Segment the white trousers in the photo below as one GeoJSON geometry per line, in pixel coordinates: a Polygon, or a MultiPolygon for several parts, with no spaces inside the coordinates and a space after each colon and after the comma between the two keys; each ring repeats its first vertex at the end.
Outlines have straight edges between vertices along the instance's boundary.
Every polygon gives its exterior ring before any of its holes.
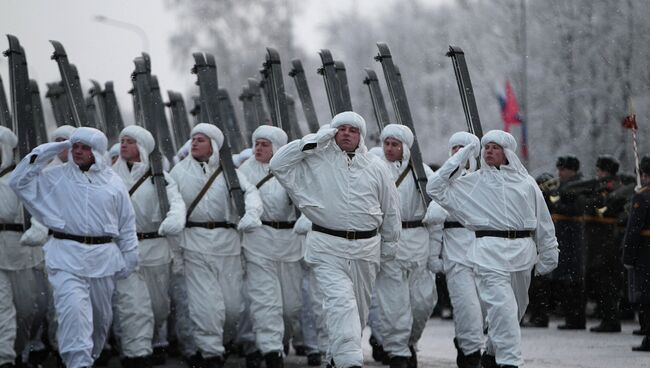
{"type": "Polygon", "coordinates": [[[112,319],[111,299],[114,291],[114,276],[98,278],[81,277],[65,271],[48,269],[49,282],[52,286],[58,324],[57,332],[59,352],[67,368],[91,367],[95,359],[99,356],[106,340],[112,319]]]}
{"type": "Polygon", "coordinates": [[[165,347],[168,345],[167,336],[167,321],[170,314],[170,304],[171,264],[165,264],[156,266],[140,266],[140,272],[146,284],[150,296],[154,322],[153,331],[153,340],[152,345],[154,348],[159,347],[165,347]]]}
{"type": "Polygon", "coordinates": [[[383,348],[390,356],[411,357],[409,346],[416,347],[437,300],[437,295],[434,276],[429,271],[425,264],[414,269],[408,269],[402,268],[399,261],[393,260],[382,263],[377,278],[373,303],[376,303],[377,323],[373,327],[373,333],[380,335],[383,348]]]}
{"type": "Polygon", "coordinates": [[[170,321],[169,332],[174,335],[181,353],[184,357],[189,357],[196,353],[198,349],[192,335],[193,328],[189,315],[189,311],[187,291],[187,286],[184,269],[183,254],[183,249],[177,246],[172,246],[173,258],[171,269],[171,273],[170,288],[169,292],[172,303],[169,321],[170,321]]]}
{"type": "Polygon", "coordinates": [[[455,337],[460,348],[465,355],[473,353],[483,348],[484,344],[484,317],[476,285],[475,275],[473,269],[462,264],[446,260],[444,266],[448,290],[454,314],[455,337]]]}
{"type": "Polygon", "coordinates": [[[313,268],[314,274],[323,297],[323,309],[329,338],[327,359],[333,358],[336,367],[345,368],[356,366],[363,366],[363,355],[361,341],[363,329],[366,325],[372,290],[374,286],[378,265],[374,263],[360,260],[351,260],[331,255],[312,253],[308,262],[313,268]]]}
{"type": "Polygon", "coordinates": [[[240,256],[217,256],[184,250],[184,265],[189,305],[189,313],[192,324],[194,341],[204,358],[223,356],[225,351],[224,345],[233,341],[237,334],[237,327],[243,308],[241,293],[243,271],[240,256]]]}
{"type": "Polygon", "coordinates": [[[262,354],[283,350],[283,344],[290,339],[296,327],[299,323],[302,304],[301,290],[302,274],[302,267],[299,261],[291,262],[284,262],[272,260],[247,253],[246,258],[247,275],[246,280],[246,285],[250,301],[250,309],[258,348],[262,354]]]}
{"type": "Polygon", "coordinates": [[[512,272],[505,272],[488,269],[477,266],[475,271],[479,296],[487,311],[488,338],[486,349],[488,353],[495,356],[497,364],[520,366],[524,363],[521,352],[521,333],[519,323],[525,312],[529,301],[528,290],[531,279],[531,270],[512,272]]]}
{"type": "Polygon", "coordinates": [[[38,339],[46,312],[47,304],[47,296],[44,272],[40,266],[21,270],[0,270],[0,364],[9,363],[13,364],[17,354],[21,354],[27,351],[31,341],[38,339]]]}
{"type": "Polygon", "coordinates": [[[120,351],[122,356],[130,358],[147,356],[152,354],[152,344],[154,325],[154,318],[150,294],[141,271],[136,271],[124,279],[116,280],[115,285],[115,292],[113,300],[114,314],[114,321],[113,328],[120,347],[120,351]]]}

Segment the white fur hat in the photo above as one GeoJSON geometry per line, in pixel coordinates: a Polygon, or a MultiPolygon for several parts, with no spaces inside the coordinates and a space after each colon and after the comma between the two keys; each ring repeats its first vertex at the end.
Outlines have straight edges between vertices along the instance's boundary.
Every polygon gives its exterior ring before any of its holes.
{"type": "MultiPolygon", "coordinates": [[[[95,166],[97,170],[103,170],[108,164],[107,150],[108,140],[104,133],[103,133],[97,129],[88,127],[79,127],[81,128],[76,128],[70,138],[70,143],[81,143],[91,147],[95,161],[95,166]]],[[[72,150],[69,151],[70,162],[74,162],[71,158],[72,150]]]]}
{"type": "Polygon", "coordinates": [[[58,138],[66,139],[67,140],[69,139],[76,129],[75,127],[68,125],[63,125],[57,128],[52,132],[50,140],[54,141],[58,138]]]}
{"type": "Polygon", "coordinates": [[[384,142],[386,138],[393,138],[398,140],[409,147],[412,147],[414,140],[414,136],[411,130],[407,126],[398,124],[389,124],[385,126],[380,135],[380,141],[384,142]]]}
{"type": "Polygon", "coordinates": [[[342,125],[350,125],[359,129],[362,137],[365,137],[366,133],[366,123],[363,117],[356,113],[351,111],[344,111],[334,116],[330,124],[330,128],[337,128],[342,125]]]}
{"type": "Polygon", "coordinates": [[[0,163],[0,170],[10,166],[13,162],[14,158],[14,150],[17,145],[18,140],[15,134],[9,129],[0,125],[0,152],[2,161],[0,163]]]}
{"type": "Polygon", "coordinates": [[[517,148],[517,143],[514,137],[510,133],[500,130],[491,130],[484,135],[481,140],[481,145],[484,146],[490,143],[495,143],[505,149],[508,149],[514,152],[517,148]]]}
{"type": "Polygon", "coordinates": [[[478,137],[468,132],[464,131],[460,131],[455,133],[451,136],[449,140],[448,145],[449,150],[456,146],[465,146],[469,145],[474,142],[479,143],[478,137]]]}
{"type": "Polygon", "coordinates": [[[253,147],[257,139],[264,139],[268,140],[272,143],[272,147],[274,154],[278,149],[286,144],[288,140],[288,136],[283,130],[277,127],[268,125],[261,125],[253,132],[252,137],[252,141],[253,147]]]}
{"type": "Polygon", "coordinates": [[[219,162],[219,152],[224,142],[224,136],[220,129],[214,125],[205,123],[199,123],[192,128],[190,136],[193,137],[197,134],[203,134],[210,138],[213,153],[208,162],[208,164],[214,167],[218,166],[219,162]]]}

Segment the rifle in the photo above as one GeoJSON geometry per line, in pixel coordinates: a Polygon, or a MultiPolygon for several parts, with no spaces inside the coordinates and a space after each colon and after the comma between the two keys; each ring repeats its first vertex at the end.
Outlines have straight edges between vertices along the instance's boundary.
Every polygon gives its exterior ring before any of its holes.
{"type": "Polygon", "coordinates": [[[249,90],[252,96],[252,101],[255,108],[255,119],[256,127],[270,119],[263,106],[261,91],[260,92],[262,82],[258,82],[253,78],[249,78],[248,81],[249,86],[249,90]]]}
{"type": "Polygon", "coordinates": [[[289,73],[289,76],[293,78],[296,86],[303,110],[310,132],[313,133],[317,132],[320,126],[316,113],[314,105],[301,61],[295,58],[292,62],[292,68],[289,73]]]}
{"type": "Polygon", "coordinates": [[[173,162],[173,158],[177,151],[170,130],[165,113],[165,105],[162,99],[161,93],[157,78],[156,76],[152,75],[151,78],[151,89],[152,103],[157,135],[154,136],[160,144],[161,151],[171,165],[173,162]]]}
{"type": "Polygon", "coordinates": [[[165,104],[170,109],[170,113],[173,133],[177,144],[179,150],[189,138],[191,129],[184,101],[182,96],[180,93],[172,91],[168,91],[169,102],[165,104]]]}
{"type": "MultiPolygon", "coordinates": [[[[12,113],[12,129],[18,139],[17,154],[15,158],[16,164],[31,151],[37,144],[37,135],[34,123],[34,116],[32,98],[26,58],[25,52],[18,39],[12,35],[7,35],[9,43],[9,49],[3,53],[9,58],[9,71],[11,95],[12,113]]],[[[26,231],[30,226],[30,214],[23,206],[23,225],[26,231]]]]}
{"type": "MultiPolygon", "coordinates": [[[[209,54],[193,53],[195,64],[192,69],[192,73],[197,75],[197,80],[200,90],[201,109],[207,116],[206,122],[215,125],[223,132],[225,132],[224,122],[220,119],[218,109],[218,84],[216,63],[213,55],[209,54]]],[[[245,214],[245,206],[244,197],[232,159],[232,154],[227,134],[224,138],[224,143],[219,151],[220,161],[226,183],[231,197],[234,203],[237,214],[241,217],[245,214]]]]}
{"type": "Polygon", "coordinates": [[[343,103],[343,108],[347,111],[353,111],[348,83],[347,75],[345,65],[342,61],[335,61],[335,69],[340,91],[339,92],[341,96],[341,100],[343,103]]]}
{"type": "Polygon", "coordinates": [[[69,107],[72,114],[72,125],[76,127],[85,126],[89,126],[89,122],[86,113],[83,95],[77,70],[69,63],[67,55],[63,46],[59,41],[50,40],[54,48],[54,52],[51,58],[56,61],[62,78],[62,82],[67,96],[68,97],[69,107]]]}
{"type": "Polygon", "coordinates": [[[3,126],[9,129],[12,129],[11,113],[10,112],[5,92],[1,76],[0,77],[0,126],[3,126]]]}
{"type": "Polygon", "coordinates": [[[296,128],[293,139],[298,139],[303,136],[303,134],[299,126],[299,124],[296,110],[295,101],[292,96],[287,94],[286,97],[288,114],[288,118],[291,126],[296,128]]]}
{"type": "Polygon", "coordinates": [[[231,147],[234,151],[239,152],[245,147],[241,133],[229,95],[226,89],[220,88],[219,87],[218,92],[219,112],[221,121],[225,122],[226,131],[223,132],[228,136],[231,147]]]}
{"type": "Polygon", "coordinates": [[[468,130],[471,133],[475,135],[480,139],[483,135],[482,128],[476,104],[470,77],[465,58],[464,51],[459,47],[450,45],[446,56],[451,57],[460,94],[462,106],[464,111],[468,130]]]}
{"type": "Polygon", "coordinates": [[[365,67],[366,77],[363,82],[365,84],[368,86],[372,104],[373,105],[373,109],[380,134],[383,129],[385,125],[389,124],[389,116],[386,107],[377,76],[374,70],[365,67]]]}
{"type": "Polygon", "coordinates": [[[414,174],[416,185],[419,191],[425,207],[427,207],[431,200],[426,193],[427,178],[424,169],[421,153],[408,102],[404,86],[399,72],[393,62],[391,53],[388,47],[385,43],[378,43],[379,54],[375,58],[382,66],[391,99],[396,116],[397,122],[406,126],[413,132],[414,139],[411,151],[410,163],[414,174]]]}
{"type": "Polygon", "coordinates": [[[102,91],[101,85],[97,81],[90,79],[92,86],[89,90],[90,98],[92,100],[95,110],[95,117],[94,119],[96,123],[95,125],[102,131],[106,133],[107,131],[106,115],[105,96],[104,91],[102,91]]]}
{"type": "Polygon", "coordinates": [[[41,101],[39,88],[37,82],[34,80],[30,80],[30,87],[32,108],[33,116],[34,130],[36,134],[36,145],[48,142],[47,130],[41,101]]]}
{"type": "Polygon", "coordinates": [[[254,104],[253,100],[253,96],[248,86],[242,86],[242,92],[239,96],[239,100],[242,102],[244,118],[246,129],[244,136],[246,139],[250,139],[254,130],[256,129],[257,125],[256,115],[257,113],[254,104]]]}
{"type": "MultiPolygon", "coordinates": [[[[136,113],[141,116],[137,120],[142,122],[145,128],[150,131],[153,137],[158,137],[158,125],[155,120],[156,116],[154,110],[153,101],[150,70],[144,57],[141,56],[134,59],[135,69],[132,75],[135,90],[133,95],[137,97],[140,109],[136,113]]],[[[168,212],[170,207],[166,189],[166,182],[164,176],[162,155],[157,143],[149,156],[152,180],[155,187],[159,202],[159,206],[162,218],[164,219],[168,212]]]]}
{"type": "Polygon", "coordinates": [[[345,111],[349,111],[346,106],[341,93],[341,89],[337,74],[335,62],[333,59],[330,51],[326,49],[321,49],[319,53],[323,66],[316,71],[323,76],[327,96],[332,117],[341,112],[345,111]]]}
{"type": "Polygon", "coordinates": [[[271,118],[273,125],[282,129],[286,132],[290,140],[298,138],[299,132],[299,128],[296,122],[290,120],[288,106],[287,95],[285,91],[280,59],[279,54],[274,48],[268,47],[265,61],[263,64],[263,69],[262,74],[264,78],[264,85],[271,114],[271,118]]]}
{"type": "Polygon", "coordinates": [[[113,144],[117,142],[119,135],[124,128],[124,124],[114,90],[113,82],[109,81],[105,83],[103,95],[104,97],[105,118],[106,134],[110,144],[113,144]]]}

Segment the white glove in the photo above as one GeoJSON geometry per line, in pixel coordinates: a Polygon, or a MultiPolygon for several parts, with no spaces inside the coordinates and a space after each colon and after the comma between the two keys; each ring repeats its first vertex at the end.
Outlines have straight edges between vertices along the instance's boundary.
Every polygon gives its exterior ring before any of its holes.
{"type": "Polygon", "coordinates": [[[240,219],[237,229],[242,232],[249,232],[262,225],[261,221],[259,218],[255,218],[247,213],[240,219]]]}
{"type": "Polygon", "coordinates": [[[444,272],[443,262],[442,259],[435,257],[429,257],[427,265],[429,271],[435,274],[441,273],[445,273],[444,272]]]}
{"type": "Polygon", "coordinates": [[[66,149],[70,149],[72,147],[72,143],[68,140],[58,142],[51,142],[42,144],[35,148],[32,153],[38,157],[32,162],[39,163],[47,163],[58,154],[66,149]]]}
{"type": "Polygon", "coordinates": [[[386,242],[382,241],[381,246],[380,252],[381,260],[382,262],[389,261],[394,259],[396,255],[398,246],[398,242],[386,242]]]}
{"type": "Polygon", "coordinates": [[[309,151],[314,149],[325,144],[335,136],[338,130],[335,128],[321,128],[318,132],[314,134],[310,134],[306,136],[301,139],[300,150],[303,151],[309,151]]]}
{"type": "Polygon", "coordinates": [[[184,224],[180,222],[173,216],[167,216],[160,225],[158,230],[158,234],[162,236],[173,235],[178,234],[184,229],[184,224]]]}
{"type": "Polygon", "coordinates": [[[303,213],[298,219],[295,224],[293,228],[293,232],[300,235],[303,235],[310,231],[312,226],[312,223],[303,213]]]}
{"type": "Polygon", "coordinates": [[[30,220],[32,226],[24,232],[20,239],[20,244],[24,246],[42,246],[48,239],[48,228],[43,225],[36,220],[32,217],[30,220]]]}
{"type": "Polygon", "coordinates": [[[423,223],[428,224],[439,224],[444,223],[448,215],[447,211],[442,208],[439,204],[432,200],[429,205],[425,216],[422,221],[423,223]]]}
{"type": "Polygon", "coordinates": [[[115,275],[117,279],[124,279],[128,277],[128,276],[135,271],[138,265],[138,258],[139,256],[137,248],[136,249],[122,254],[125,262],[125,268],[119,271],[115,275]]]}
{"type": "Polygon", "coordinates": [[[544,275],[549,273],[555,269],[558,264],[559,252],[557,248],[552,248],[542,251],[538,256],[538,260],[535,266],[535,270],[536,274],[540,275],[544,275]]]}

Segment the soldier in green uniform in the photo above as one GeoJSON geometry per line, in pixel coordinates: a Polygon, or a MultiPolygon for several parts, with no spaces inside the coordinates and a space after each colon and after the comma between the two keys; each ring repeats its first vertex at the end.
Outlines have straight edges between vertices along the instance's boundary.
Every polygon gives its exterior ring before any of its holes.
{"type": "Polygon", "coordinates": [[[640,323],[645,334],[640,346],[632,347],[633,351],[650,351],[650,330],[648,326],[650,322],[650,156],[644,156],[640,164],[641,182],[643,186],[633,197],[630,215],[625,232],[623,258],[623,263],[627,269],[630,283],[630,302],[639,304],[640,323]]]}

